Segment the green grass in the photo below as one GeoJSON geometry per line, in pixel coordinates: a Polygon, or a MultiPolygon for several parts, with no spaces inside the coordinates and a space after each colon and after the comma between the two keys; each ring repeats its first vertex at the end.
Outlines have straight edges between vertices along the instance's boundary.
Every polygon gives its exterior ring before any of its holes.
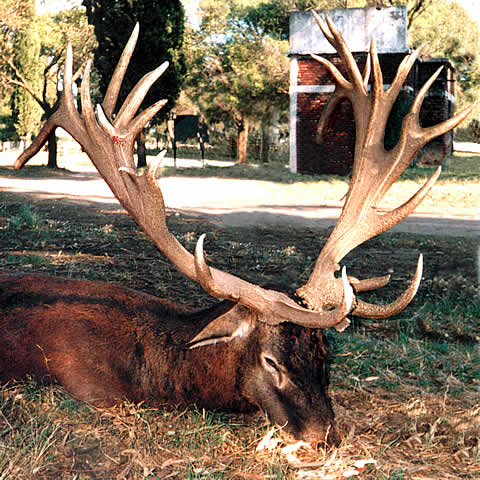
{"type": "Polygon", "coordinates": [[[37,266],[49,264],[50,260],[44,256],[36,254],[18,254],[14,255],[8,255],[6,258],[6,265],[13,265],[24,266],[28,265],[37,266]]]}
{"type": "Polygon", "coordinates": [[[26,229],[31,230],[35,230],[40,228],[44,222],[38,212],[35,208],[28,204],[22,204],[19,208],[17,214],[9,217],[7,228],[10,230],[17,231],[26,229]]]}

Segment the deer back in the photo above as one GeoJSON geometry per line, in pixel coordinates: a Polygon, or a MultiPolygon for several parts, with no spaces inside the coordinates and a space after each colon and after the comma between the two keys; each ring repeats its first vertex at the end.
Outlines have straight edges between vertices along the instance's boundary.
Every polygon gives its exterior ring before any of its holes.
{"type": "MultiPolygon", "coordinates": [[[[208,374],[214,375],[220,349],[201,349],[191,350],[185,347],[191,338],[213,319],[230,310],[234,304],[224,302],[202,311],[191,313],[165,300],[127,288],[107,283],[25,275],[0,275],[0,304],[2,308],[0,346],[0,373],[3,381],[31,374],[61,383],[76,397],[98,405],[108,405],[127,398],[136,401],[147,400],[157,403],[185,403],[190,390],[177,385],[190,385],[193,389],[200,380],[193,375],[190,362],[198,362],[201,357],[204,365],[210,366],[208,374]]],[[[221,355],[224,366],[228,359],[221,355]]],[[[197,395],[202,401],[200,389],[197,395]]],[[[219,370],[218,377],[225,371],[219,370]]],[[[227,403],[235,400],[228,398],[227,403]]]]}

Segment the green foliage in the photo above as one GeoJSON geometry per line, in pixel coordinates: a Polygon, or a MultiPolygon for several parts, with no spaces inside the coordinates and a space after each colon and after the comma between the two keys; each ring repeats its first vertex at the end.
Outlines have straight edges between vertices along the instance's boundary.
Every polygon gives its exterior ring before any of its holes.
{"type": "MultiPolygon", "coordinates": [[[[41,88],[41,83],[42,74],[38,60],[40,55],[40,40],[36,29],[34,19],[16,36],[14,62],[19,74],[28,79],[30,84],[33,89],[38,90],[41,88]]],[[[12,97],[12,114],[15,127],[17,133],[20,138],[29,139],[31,135],[36,132],[40,124],[42,112],[41,108],[31,95],[22,86],[16,85],[12,97]]]]}
{"type": "Polygon", "coordinates": [[[11,112],[11,109],[7,105],[3,105],[0,109],[0,142],[15,140],[18,140],[18,136],[15,128],[11,112]]]}
{"type": "Polygon", "coordinates": [[[463,129],[463,131],[464,137],[474,142],[479,143],[480,143],[480,120],[476,118],[474,118],[468,123],[467,127],[463,129]]]}
{"type": "MultiPolygon", "coordinates": [[[[36,95],[37,101],[43,108],[47,117],[52,114],[59,96],[62,92],[57,89],[61,82],[57,82],[62,72],[66,46],[69,42],[72,46],[73,58],[73,68],[74,72],[80,69],[91,56],[96,45],[96,41],[93,32],[93,27],[89,26],[84,9],[74,8],[70,10],[62,11],[54,15],[46,14],[36,17],[35,21],[41,44],[41,53],[39,61],[43,71],[42,85],[32,89],[36,95]]],[[[92,81],[92,88],[96,89],[97,81],[94,73],[92,81]]],[[[31,80],[27,76],[27,81],[31,80]]]]}
{"type": "Polygon", "coordinates": [[[480,34],[479,25],[471,16],[458,2],[445,0],[438,0],[424,11],[422,15],[416,20],[414,27],[409,30],[409,44],[415,47],[427,42],[424,53],[431,56],[447,58],[454,63],[456,80],[455,84],[456,108],[460,109],[475,101],[478,96],[480,81],[480,67],[479,63],[480,43],[480,34]]]}
{"type": "MultiPolygon", "coordinates": [[[[87,59],[91,58],[94,50],[97,45],[93,28],[89,23],[84,9],[80,7],[76,7],[68,10],[63,10],[53,15],[45,14],[37,18],[37,22],[41,37],[42,47],[42,56],[46,59],[54,59],[53,72],[62,64],[65,49],[68,43],[72,44],[73,62],[73,67],[74,71],[78,70],[85,63],[87,59]]],[[[44,59],[45,66],[49,65],[44,59]]]]}
{"type": "Polygon", "coordinates": [[[44,265],[48,265],[50,262],[48,258],[44,256],[35,254],[27,254],[23,255],[9,255],[6,259],[6,265],[16,265],[20,266],[24,268],[28,266],[36,267],[44,265]]]}
{"type": "MultiPolygon", "coordinates": [[[[268,0],[265,1],[246,0],[238,2],[242,7],[242,16],[244,21],[249,24],[257,26],[266,34],[281,39],[288,40],[289,32],[289,15],[291,11],[299,10],[300,11],[312,8],[325,10],[347,8],[363,8],[368,6],[372,6],[373,2],[366,0],[268,0]]],[[[390,0],[390,2],[384,2],[388,5],[397,6],[403,5],[407,6],[408,20],[409,26],[413,25],[414,21],[420,15],[422,15],[426,8],[433,4],[433,0],[390,0]]],[[[223,6],[218,15],[220,17],[222,16],[223,6]]]]}
{"type": "Polygon", "coordinates": [[[95,65],[99,73],[101,90],[105,92],[121,53],[136,23],[140,23],[140,33],[136,48],[125,77],[120,94],[120,101],[122,101],[144,74],[156,68],[165,60],[171,64],[160,80],[152,86],[143,104],[144,108],[163,98],[169,100],[167,107],[161,110],[159,114],[164,119],[174,103],[179,93],[185,73],[185,63],[183,50],[184,22],[184,11],[180,0],[133,1],[129,0],[84,0],[83,4],[86,6],[89,23],[93,25],[98,43],[95,53],[95,65]]]}
{"type": "Polygon", "coordinates": [[[217,1],[205,0],[201,3],[202,15],[202,22],[199,30],[189,31],[187,46],[189,54],[187,58],[190,74],[187,80],[187,96],[194,99],[202,114],[206,116],[211,124],[222,122],[226,125],[238,129],[238,157],[241,162],[246,154],[246,145],[245,138],[253,126],[269,126],[274,118],[286,113],[288,108],[288,60],[286,56],[288,49],[288,42],[266,35],[261,23],[255,23],[256,18],[247,18],[251,9],[250,2],[235,0],[223,3],[220,8],[217,1]]]}
{"type": "MultiPolygon", "coordinates": [[[[21,136],[26,137],[37,131],[42,110],[45,118],[49,117],[54,111],[59,94],[58,87],[62,85],[61,79],[65,47],[70,41],[74,52],[74,70],[79,69],[91,53],[95,44],[95,38],[87,23],[84,11],[78,8],[60,12],[55,15],[46,14],[34,17],[34,2],[30,0],[23,5],[19,5],[17,0],[7,0],[7,6],[0,5],[0,13],[10,5],[13,20],[2,25],[0,41],[0,54],[4,62],[0,62],[0,89],[7,95],[15,117],[15,122],[21,136]],[[10,100],[12,85],[16,85],[14,95],[10,100]]],[[[56,148],[49,148],[49,166],[56,166],[56,148]]],[[[48,138],[55,145],[56,140],[54,134],[48,138]]],[[[95,87],[95,76],[92,83],[95,87]]]]}
{"type": "MultiPolygon", "coordinates": [[[[280,39],[288,40],[289,32],[289,12],[296,10],[307,10],[311,8],[320,9],[330,9],[345,8],[345,2],[341,0],[270,0],[268,1],[254,1],[243,7],[242,14],[244,21],[261,29],[264,33],[280,39]]],[[[347,3],[349,8],[358,7],[365,7],[367,3],[366,0],[349,0],[347,3]]]]}
{"type": "Polygon", "coordinates": [[[11,102],[5,101],[5,97],[10,98],[12,86],[8,80],[8,65],[6,61],[13,59],[14,49],[14,45],[17,33],[23,29],[31,20],[34,13],[34,2],[22,0],[2,0],[0,3],[0,60],[0,97],[6,104],[11,102]]]}

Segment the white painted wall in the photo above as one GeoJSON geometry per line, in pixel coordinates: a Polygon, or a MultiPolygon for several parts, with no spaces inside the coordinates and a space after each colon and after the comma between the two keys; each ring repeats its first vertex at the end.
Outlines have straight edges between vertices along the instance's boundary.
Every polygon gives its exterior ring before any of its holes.
{"type": "MultiPolygon", "coordinates": [[[[369,50],[370,40],[374,36],[378,53],[395,53],[407,51],[407,10],[405,6],[378,9],[374,8],[362,8],[327,10],[318,10],[319,15],[323,18],[328,14],[342,34],[352,52],[364,52],[369,50]]],[[[290,16],[290,55],[315,53],[320,54],[335,53],[334,49],[324,37],[311,12],[307,11],[292,12],[290,16]]]]}

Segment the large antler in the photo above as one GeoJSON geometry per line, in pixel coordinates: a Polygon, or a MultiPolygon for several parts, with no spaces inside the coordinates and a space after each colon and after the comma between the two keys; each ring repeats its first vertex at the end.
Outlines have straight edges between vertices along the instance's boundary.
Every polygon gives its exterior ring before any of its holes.
{"type": "Polygon", "coordinates": [[[83,148],[120,203],[169,260],[188,277],[202,285],[207,292],[219,298],[226,298],[247,306],[260,313],[261,320],[273,324],[288,321],[315,328],[335,327],[340,330],[349,324],[345,317],[352,309],[354,297],[344,270],[342,277],[342,292],[335,308],[320,312],[301,307],[285,294],[259,287],[229,274],[207,266],[203,254],[203,236],[199,242],[195,256],[186,250],[168,230],[163,196],[155,177],[161,156],[142,173],[137,172],[133,155],[135,139],[144,127],[167,101],[161,100],[135,116],[149,88],[162,74],[169,64],[165,63],[142,78],[128,96],[115,117],[113,115],[121,84],[136,43],[138,32],[137,24],[125,48],[110,82],[102,107],[98,105],[96,115],[93,109],[90,96],[90,62],[86,67],[81,87],[81,116],[75,107],[72,94],[72,53],[70,45],[67,51],[64,76],[64,89],[58,109],[47,121],[34,141],[15,162],[15,168],[20,168],[41,149],[51,132],[57,127],[63,127],[83,148]]]}
{"type": "MultiPolygon", "coordinates": [[[[329,116],[340,101],[347,99],[352,103],[356,132],[353,170],[349,191],[340,217],[333,231],[321,252],[308,282],[296,292],[309,308],[318,310],[338,304],[342,294],[338,278],[334,274],[339,268],[339,261],[355,247],[398,223],[412,212],[427,194],[440,174],[440,167],[436,172],[415,195],[402,205],[387,213],[377,212],[376,207],[396,180],[407,167],[420,149],[432,139],[450,130],[460,123],[471,111],[470,107],[444,122],[428,128],[421,128],[419,121],[420,108],[428,90],[439,74],[440,68],[420,90],[404,120],[400,140],[391,151],[384,150],[384,132],[391,109],[411,68],[420,54],[421,48],[405,58],[399,67],[395,79],[388,90],[384,90],[383,79],[373,39],[363,76],[342,36],[327,16],[325,25],[316,12],[311,11],[325,36],[341,57],[347,73],[347,80],[330,61],[315,55],[311,55],[328,69],[336,84],[335,92],[320,118],[319,133],[325,128],[329,116]],[[370,74],[372,78],[370,92],[368,86],[370,74]]],[[[358,315],[373,318],[384,318],[400,312],[414,297],[422,276],[422,257],[420,256],[414,277],[409,287],[397,300],[388,305],[372,305],[358,300],[353,312],[358,315]]],[[[390,280],[388,276],[363,281],[351,280],[355,291],[371,290],[385,285],[390,280]]]]}

